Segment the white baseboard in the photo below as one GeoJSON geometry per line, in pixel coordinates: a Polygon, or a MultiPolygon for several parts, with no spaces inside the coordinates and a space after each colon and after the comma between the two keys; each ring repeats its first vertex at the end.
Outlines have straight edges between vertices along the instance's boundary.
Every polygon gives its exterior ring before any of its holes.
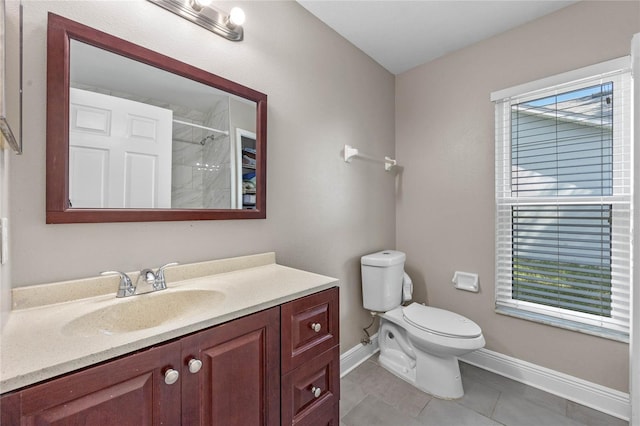
{"type": "Polygon", "coordinates": [[[378,342],[378,335],[377,333],[370,337],[372,343],[367,345],[359,344],[352,348],[340,356],[340,377],[343,377],[369,358],[377,352],[379,351],[378,342]]]}
{"type": "Polygon", "coordinates": [[[630,401],[629,394],[553,370],[496,352],[485,349],[481,349],[460,357],[460,360],[476,366],[572,401],[619,418],[628,421],[630,416],[630,401]]]}
{"type": "MultiPolygon", "coordinates": [[[[631,410],[629,394],[540,366],[486,349],[481,349],[459,358],[464,362],[509,378],[522,383],[550,393],[627,421],[630,417],[631,410]]],[[[358,345],[341,355],[340,360],[341,378],[347,374],[378,351],[378,335],[374,334],[371,345],[358,345]]]]}

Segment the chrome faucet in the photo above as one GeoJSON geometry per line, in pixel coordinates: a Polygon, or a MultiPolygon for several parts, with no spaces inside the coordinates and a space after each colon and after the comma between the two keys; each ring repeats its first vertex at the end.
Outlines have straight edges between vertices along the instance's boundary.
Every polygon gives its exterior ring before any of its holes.
{"type": "Polygon", "coordinates": [[[120,275],[120,281],[119,286],[116,297],[119,298],[132,296],[136,293],[136,288],[133,284],[129,276],[125,273],[118,271],[103,271],[100,275],[120,275]]]}
{"type": "Polygon", "coordinates": [[[177,261],[161,266],[154,274],[153,270],[146,268],[140,271],[138,278],[135,285],[132,282],[129,276],[125,273],[118,271],[106,271],[101,273],[101,275],[114,275],[116,274],[120,276],[120,281],[118,291],[115,297],[119,298],[132,296],[141,293],[136,293],[139,282],[141,279],[153,287],[153,291],[157,291],[166,289],[165,268],[172,266],[178,265],[177,261]]]}

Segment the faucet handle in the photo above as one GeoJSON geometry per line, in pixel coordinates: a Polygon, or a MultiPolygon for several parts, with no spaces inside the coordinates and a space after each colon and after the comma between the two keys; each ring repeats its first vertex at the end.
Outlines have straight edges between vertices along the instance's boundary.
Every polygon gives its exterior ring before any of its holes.
{"type": "Polygon", "coordinates": [[[177,262],[170,262],[172,263],[168,263],[162,266],[157,270],[156,275],[158,275],[164,272],[164,269],[171,266],[176,266],[180,264],[177,262]]]}
{"type": "Polygon", "coordinates": [[[123,297],[132,296],[135,292],[136,288],[134,287],[130,278],[126,273],[118,271],[104,271],[99,274],[103,276],[112,275],[120,275],[120,281],[118,291],[116,297],[120,298],[123,297]]]}
{"type": "Polygon", "coordinates": [[[157,271],[155,275],[156,276],[154,288],[155,290],[159,290],[166,289],[166,282],[164,274],[165,270],[165,268],[178,265],[178,262],[172,262],[164,265],[160,267],[157,271]]]}

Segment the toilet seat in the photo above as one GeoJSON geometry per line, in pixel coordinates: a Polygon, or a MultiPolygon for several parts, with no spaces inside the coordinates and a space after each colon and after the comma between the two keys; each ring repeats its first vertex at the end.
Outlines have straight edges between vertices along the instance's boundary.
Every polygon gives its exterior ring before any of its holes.
{"type": "Polygon", "coordinates": [[[441,336],[453,338],[474,338],[478,337],[483,333],[477,324],[465,317],[450,311],[422,305],[417,303],[413,303],[402,309],[403,317],[407,323],[421,330],[441,336]]]}

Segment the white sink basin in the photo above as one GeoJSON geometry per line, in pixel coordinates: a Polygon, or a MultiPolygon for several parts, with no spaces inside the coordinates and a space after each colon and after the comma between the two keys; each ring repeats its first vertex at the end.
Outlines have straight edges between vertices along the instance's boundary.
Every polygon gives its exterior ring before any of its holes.
{"type": "Polygon", "coordinates": [[[152,328],[177,319],[192,316],[200,316],[221,303],[225,298],[224,293],[211,290],[167,290],[139,295],[117,300],[117,302],[82,315],[67,323],[62,329],[63,334],[78,336],[84,336],[107,335],[125,333],[152,328]]]}

